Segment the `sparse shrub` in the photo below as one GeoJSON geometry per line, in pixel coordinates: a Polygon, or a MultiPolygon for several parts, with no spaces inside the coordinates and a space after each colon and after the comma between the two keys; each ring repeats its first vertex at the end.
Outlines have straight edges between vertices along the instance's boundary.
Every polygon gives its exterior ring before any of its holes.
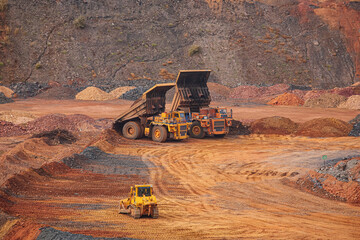
{"type": "Polygon", "coordinates": [[[8,2],[8,0],[0,0],[0,10],[1,12],[6,10],[8,2]]]}
{"type": "Polygon", "coordinates": [[[193,45],[189,48],[188,53],[189,54],[187,55],[192,56],[195,54],[200,52],[200,46],[194,45],[193,45]]]}
{"type": "Polygon", "coordinates": [[[83,16],[81,16],[77,18],[73,21],[73,23],[76,28],[80,28],[81,29],[85,28],[85,17],[83,16]]]}
{"type": "Polygon", "coordinates": [[[42,68],[42,64],[39,62],[35,64],[35,68],[38,69],[42,68]]]}
{"type": "Polygon", "coordinates": [[[157,47],[157,44],[156,43],[152,43],[151,46],[153,47],[157,47]]]}
{"type": "Polygon", "coordinates": [[[4,63],[2,62],[0,62],[0,67],[3,67],[4,65],[4,63]]]}

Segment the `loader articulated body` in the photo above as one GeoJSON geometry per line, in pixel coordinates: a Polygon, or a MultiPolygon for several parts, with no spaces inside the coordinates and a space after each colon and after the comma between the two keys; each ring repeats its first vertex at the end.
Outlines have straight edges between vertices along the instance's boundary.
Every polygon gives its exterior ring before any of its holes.
{"type": "Polygon", "coordinates": [[[129,197],[120,201],[119,206],[119,213],[130,214],[133,218],[137,219],[143,216],[150,216],[154,218],[158,218],[159,214],[158,210],[156,197],[153,194],[153,189],[152,185],[136,185],[130,189],[129,197]]]}
{"type": "Polygon", "coordinates": [[[117,117],[113,126],[114,129],[122,133],[124,137],[131,139],[137,139],[146,136],[157,142],[164,142],[168,139],[182,140],[188,138],[187,132],[191,125],[186,121],[184,111],[177,111],[165,112],[165,95],[168,90],[175,86],[174,82],[165,84],[158,84],[148,90],[137,100],[132,104],[129,110],[117,117]]]}
{"type": "Polygon", "coordinates": [[[171,108],[171,111],[182,110],[186,112],[189,116],[189,122],[191,123],[189,131],[189,136],[196,138],[203,138],[205,135],[218,137],[223,137],[227,134],[232,123],[232,112],[228,113],[226,108],[222,108],[218,107],[212,108],[209,107],[211,100],[210,94],[207,85],[207,83],[211,70],[187,70],[185,71],[180,71],[177,77],[174,97],[171,108]]]}

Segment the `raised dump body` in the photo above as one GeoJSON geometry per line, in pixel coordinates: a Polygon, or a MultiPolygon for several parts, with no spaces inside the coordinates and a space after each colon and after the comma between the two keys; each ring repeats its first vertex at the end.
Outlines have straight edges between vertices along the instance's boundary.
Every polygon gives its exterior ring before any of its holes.
{"type": "Polygon", "coordinates": [[[188,110],[191,112],[199,112],[201,108],[208,107],[211,101],[210,93],[207,86],[207,82],[211,71],[209,70],[181,70],[177,76],[175,93],[171,107],[171,111],[176,111],[177,109],[188,110]]]}
{"type": "Polygon", "coordinates": [[[211,70],[187,70],[185,71],[180,71],[177,78],[176,83],[175,93],[171,108],[171,111],[182,110],[188,113],[191,117],[191,125],[189,131],[190,136],[197,138],[202,138],[206,135],[220,137],[224,137],[229,131],[231,124],[232,113],[230,117],[225,108],[210,108],[211,97],[207,85],[207,83],[211,70]]]}
{"type": "Polygon", "coordinates": [[[120,115],[115,119],[115,124],[123,122],[139,117],[147,117],[154,116],[161,113],[165,111],[165,96],[167,91],[176,85],[173,83],[166,83],[164,84],[158,84],[143,93],[143,95],[133,103],[129,109],[120,115]]]}

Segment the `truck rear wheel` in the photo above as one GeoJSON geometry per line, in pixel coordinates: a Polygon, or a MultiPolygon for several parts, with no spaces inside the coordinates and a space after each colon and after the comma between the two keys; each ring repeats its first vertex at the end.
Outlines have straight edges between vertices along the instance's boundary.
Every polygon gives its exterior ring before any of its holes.
{"type": "Polygon", "coordinates": [[[130,139],[135,139],[140,138],[141,134],[141,129],[140,125],[136,122],[132,121],[128,122],[123,126],[122,132],[124,137],[130,139]]]}
{"type": "Polygon", "coordinates": [[[190,128],[190,133],[189,133],[191,137],[196,138],[200,138],[198,139],[204,138],[205,134],[205,133],[200,123],[196,121],[197,122],[193,122],[190,128]]]}
{"type": "Polygon", "coordinates": [[[167,139],[167,129],[166,131],[165,127],[161,126],[154,126],[152,130],[152,140],[156,142],[165,142],[167,139]]]}

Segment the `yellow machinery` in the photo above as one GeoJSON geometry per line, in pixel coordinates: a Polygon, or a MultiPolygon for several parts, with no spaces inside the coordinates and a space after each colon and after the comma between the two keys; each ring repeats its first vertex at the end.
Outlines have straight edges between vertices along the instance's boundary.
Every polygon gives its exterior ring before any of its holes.
{"type": "Polygon", "coordinates": [[[165,142],[168,138],[178,140],[189,138],[187,132],[189,129],[191,124],[186,121],[185,117],[185,113],[182,111],[169,112],[171,113],[163,112],[158,116],[154,116],[153,119],[148,121],[147,127],[145,127],[145,136],[150,136],[150,132],[153,141],[161,142],[165,142]]]}
{"type": "Polygon", "coordinates": [[[136,185],[133,187],[131,187],[129,197],[120,201],[120,209],[119,213],[130,214],[133,218],[137,219],[143,216],[150,216],[153,218],[158,218],[159,214],[158,210],[156,197],[153,194],[153,189],[152,185],[136,185]]]}
{"type": "Polygon", "coordinates": [[[133,104],[128,110],[116,118],[113,128],[122,133],[125,138],[134,139],[142,138],[144,135],[152,138],[153,141],[160,142],[165,142],[168,138],[171,139],[180,140],[188,138],[187,130],[188,131],[190,127],[183,111],[179,111],[165,112],[165,96],[167,91],[176,85],[173,83],[166,83],[164,84],[158,84],[148,90],[137,100],[133,104]]]}

